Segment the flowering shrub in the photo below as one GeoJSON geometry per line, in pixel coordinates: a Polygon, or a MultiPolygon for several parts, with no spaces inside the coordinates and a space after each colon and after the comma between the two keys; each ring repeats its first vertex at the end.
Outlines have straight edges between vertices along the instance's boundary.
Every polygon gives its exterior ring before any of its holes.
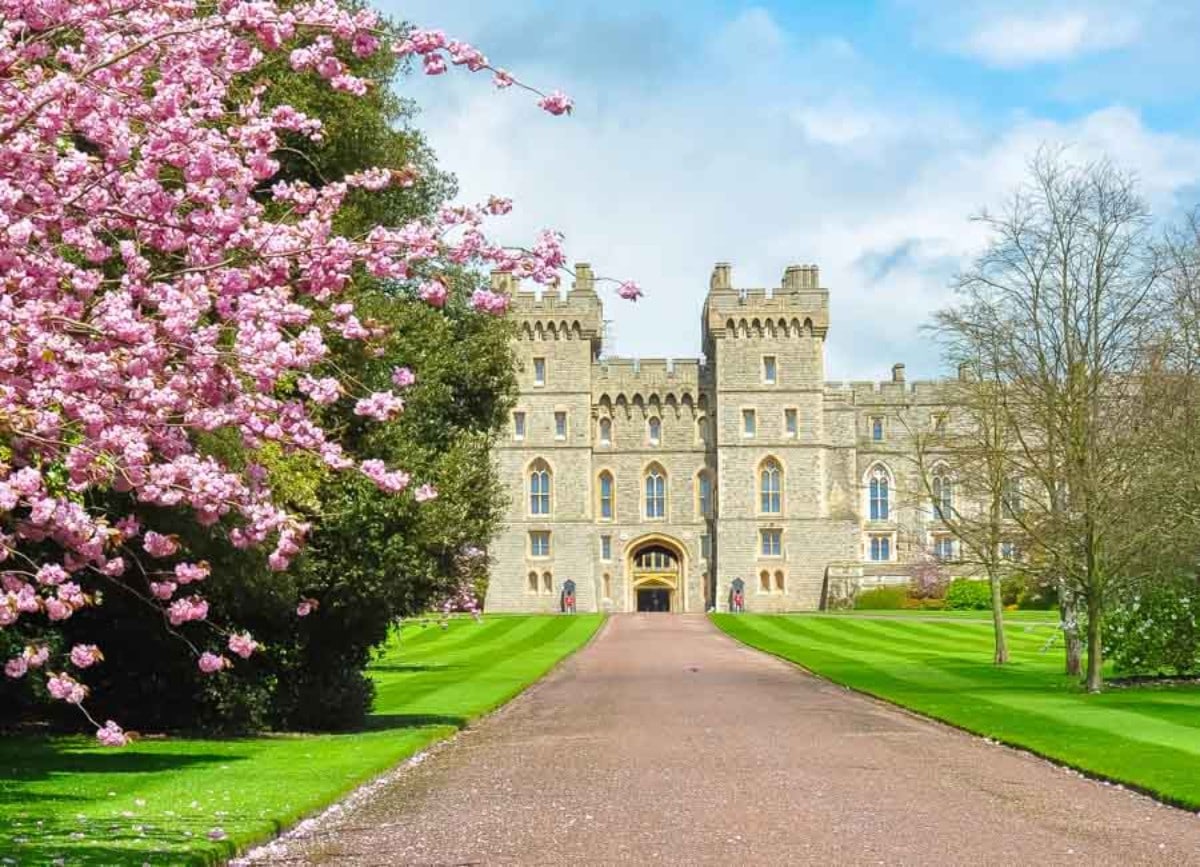
{"type": "Polygon", "coordinates": [[[1105,652],[1119,671],[1127,673],[1158,674],[1190,674],[1200,671],[1200,583],[1194,578],[1146,581],[1105,615],[1103,640],[1105,652]]]}
{"type": "Polygon", "coordinates": [[[924,557],[910,566],[909,596],[915,599],[941,599],[944,595],[949,582],[949,578],[942,563],[933,557],[924,557]]]}
{"type": "MultiPolygon", "coordinates": [[[[213,567],[153,520],[165,510],[184,510],[211,535],[242,549],[266,545],[269,568],[286,571],[313,527],[281,507],[260,464],[234,465],[203,444],[230,431],[248,453],[267,448],[311,454],[332,471],[356,471],[385,493],[433,502],[436,489],[372,455],[356,456],[320,424],[323,408],[345,403],[363,421],[388,422],[404,412],[406,372],[396,369],[390,386],[368,391],[325,367],[334,342],[359,343],[369,352],[383,334],[345,295],[356,275],[408,283],[435,308],[445,305],[454,272],[490,267],[551,284],[564,260],[557,235],[545,233],[528,249],[508,249],[488,241],[483,224],[511,207],[505,199],[439,209],[432,218],[340,235],[338,218],[348,197],[414,184],[413,166],[367,169],[318,187],[300,180],[275,180],[285,140],[323,136],[322,120],[270,99],[269,84],[237,89],[269,57],[286,57],[294,70],[321,78],[334,90],[365,95],[374,83],[352,72],[352,59],[384,51],[420,59],[427,74],[442,74],[449,64],[491,70],[497,87],[519,84],[505,71],[492,69],[477,50],[425,29],[394,41],[369,10],[346,9],[333,2],[128,3],[0,0],[0,426],[6,446],[0,460],[0,620],[7,678],[38,676],[51,697],[87,712],[82,669],[103,671],[104,648],[82,640],[62,649],[41,637],[101,603],[105,589],[152,610],[176,633],[206,624],[209,638],[185,637],[194,669],[216,678],[259,646],[253,634],[213,624],[206,592],[213,567]]],[[[482,288],[469,297],[475,311],[504,313],[507,297],[482,288]]],[[[119,724],[92,719],[102,743],[124,742],[119,724]]],[[[568,97],[539,94],[539,105],[555,115],[571,111],[568,97]]],[[[309,598],[298,598],[297,613],[314,608],[309,598]]]]}
{"type": "Polygon", "coordinates": [[[945,594],[945,608],[953,610],[990,610],[992,605],[991,588],[987,581],[960,578],[950,582],[945,594]]]}

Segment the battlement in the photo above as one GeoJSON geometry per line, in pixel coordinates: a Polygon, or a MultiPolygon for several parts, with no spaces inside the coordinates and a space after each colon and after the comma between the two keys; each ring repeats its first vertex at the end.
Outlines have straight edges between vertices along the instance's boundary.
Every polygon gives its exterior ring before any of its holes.
{"type": "Polygon", "coordinates": [[[826,400],[847,401],[862,406],[885,405],[904,402],[933,403],[940,403],[945,399],[946,380],[925,380],[909,382],[894,381],[830,381],[825,383],[826,400]]]}
{"type": "Polygon", "coordinates": [[[815,265],[791,265],[784,271],[779,288],[733,288],[732,267],[727,263],[718,263],[714,268],[704,310],[705,337],[774,337],[825,336],[829,323],[829,292],[820,287],[819,268],[815,265]]]}
{"type": "Polygon", "coordinates": [[[623,396],[630,401],[638,397],[648,401],[656,398],[663,401],[691,399],[697,401],[710,385],[710,369],[698,359],[632,358],[611,358],[595,363],[592,369],[592,388],[594,398],[599,401],[606,397],[614,402],[623,396]]]}
{"type": "Polygon", "coordinates": [[[524,288],[512,273],[504,272],[491,272],[492,290],[509,295],[511,299],[509,318],[517,324],[518,334],[523,339],[585,339],[593,342],[598,354],[602,331],[602,305],[594,290],[594,279],[590,265],[579,262],[575,267],[575,279],[571,287],[539,287],[535,289],[524,288]]]}

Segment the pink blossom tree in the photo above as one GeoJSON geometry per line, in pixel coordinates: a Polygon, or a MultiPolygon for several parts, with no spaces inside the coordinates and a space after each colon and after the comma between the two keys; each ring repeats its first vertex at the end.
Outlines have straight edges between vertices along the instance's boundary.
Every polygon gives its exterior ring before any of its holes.
{"type": "MultiPolygon", "coordinates": [[[[371,11],[345,9],[332,0],[293,3],[0,0],[0,518],[0,631],[42,637],[108,591],[128,593],[159,610],[167,629],[191,622],[208,623],[220,644],[194,650],[200,671],[215,674],[259,649],[250,633],[216,625],[202,591],[210,566],[188,558],[177,538],[143,525],[138,516],[97,508],[97,493],[117,492],[136,505],[182,509],[236,547],[268,546],[271,569],[286,570],[310,527],[277,506],[261,467],[234,468],[200,446],[204,434],[233,430],[249,451],[264,445],[315,454],[331,469],[360,473],[384,491],[428,502],[437,496],[433,486],[371,456],[351,454],[318,424],[318,407],[344,401],[362,418],[385,423],[404,410],[402,390],[415,374],[398,368],[393,389],[366,393],[352,380],[326,373],[330,337],[366,342],[379,335],[347,299],[346,289],[357,274],[410,283],[435,308],[446,302],[448,273],[491,268],[552,285],[565,263],[558,234],[544,232],[526,249],[508,249],[489,240],[484,225],[512,207],[506,199],[440,209],[433,218],[343,236],[335,225],[346,194],[414,183],[412,166],[384,166],[317,187],[273,180],[286,135],[322,136],[322,121],[284,105],[266,108],[268,83],[243,96],[236,86],[273,55],[345,92],[363,94],[372,83],[351,73],[347,58],[385,51],[417,58],[431,76],[455,65],[492,73],[495,86],[530,89],[544,110],[557,115],[571,111],[569,97],[533,91],[470,46],[419,28],[394,41],[371,11]]],[[[43,677],[50,695],[87,712],[82,670],[103,661],[102,648],[85,643],[54,653],[36,637],[3,665],[9,678],[43,677]]],[[[500,315],[509,298],[483,288],[470,298],[474,309],[500,315]]],[[[103,744],[120,745],[127,737],[116,723],[90,717],[103,744]]],[[[623,282],[618,294],[636,300],[639,287],[623,282]]],[[[313,600],[300,599],[297,615],[312,611],[313,600]]]]}

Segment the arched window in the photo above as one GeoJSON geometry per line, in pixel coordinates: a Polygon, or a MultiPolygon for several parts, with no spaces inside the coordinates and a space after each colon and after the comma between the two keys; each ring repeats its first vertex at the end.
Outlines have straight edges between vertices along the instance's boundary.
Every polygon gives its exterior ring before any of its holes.
{"type": "Polygon", "coordinates": [[[549,467],[545,461],[539,459],[531,465],[529,480],[530,500],[530,515],[549,515],[551,510],[551,475],[549,467]]]}
{"type": "Polygon", "coordinates": [[[665,472],[655,464],[647,472],[645,478],[645,517],[649,519],[661,519],[665,517],[666,513],[667,486],[665,472]]]}
{"type": "Polygon", "coordinates": [[[612,423],[609,417],[604,417],[599,420],[599,440],[600,444],[606,446],[611,445],[612,439],[612,423]]]}
{"type": "Polygon", "coordinates": [[[762,463],[760,470],[760,512],[766,514],[777,514],[781,513],[782,468],[774,458],[769,458],[762,463]]]}
{"type": "Polygon", "coordinates": [[[935,470],[931,485],[933,511],[935,517],[941,520],[945,520],[953,515],[953,482],[943,469],[935,470]]]}
{"type": "Polygon", "coordinates": [[[872,469],[869,478],[869,516],[871,521],[884,521],[889,519],[889,477],[887,471],[881,466],[877,466],[872,469]]]}
{"type": "Polygon", "coordinates": [[[764,570],[759,573],[760,585],[760,591],[765,592],[770,592],[770,572],[764,570]]]}
{"type": "Polygon", "coordinates": [[[777,570],[774,574],[775,582],[775,590],[782,593],[785,589],[785,576],[783,570],[777,570]]]}
{"type": "Polygon", "coordinates": [[[599,475],[599,506],[600,520],[611,521],[614,517],[614,484],[613,477],[607,470],[599,475]]]}
{"type": "Polygon", "coordinates": [[[650,445],[658,445],[661,440],[661,420],[657,417],[651,417],[648,422],[648,437],[650,445]]]}
{"type": "Polygon", "coordinates": [[[612,599],[612,582],[611,575],[606,572],[603,576],[603,598],[608,599],[612,599]]]}
{"type": "Polygon", "coordinates": [[[537,592],[539,587],[538,580],[538,574],[532,571],[528,573],[527,580],[527,589],[531,592],[537,592]]]}
{"type": "Polygon", "coordinates": [[[712,516],[712,481],[710,476],[706,471],[702,471],[696,476],[697,496],[696,504],[698,516],[707,518],[712,516]]]}
{"type": "Polygon", "coordinates": [[[702,416],[696,420],[697,443],[708,443],[708,427],[706,417],[702,416]]]}
{"type": "Polygon", "coordinates": [[[542,590],[547,593],[552,592],[553,586],[552,574],[548,571],[543,573],[542,578],[542,590]]]}

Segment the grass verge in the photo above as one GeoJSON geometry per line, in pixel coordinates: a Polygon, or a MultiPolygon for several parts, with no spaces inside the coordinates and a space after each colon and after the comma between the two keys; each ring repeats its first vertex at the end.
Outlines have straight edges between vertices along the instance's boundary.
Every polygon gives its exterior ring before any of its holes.
{"type": "Polygon", "coordinates": [[[970,621],[957,617],[930,617],[931,612],[913,612],[913,616],[712,615],[716,626],[750,646],[790,660],[826,678],[962,728],[1031,751],[1089,773],[1129,785],[1181,806],[1200,809],[1200,687],[1189,685],[1116,688],[1097,696],[1085,693],[1074,678],[1063,676],[1061,641],[1047,648],[1055,633],[1055,625],[1035,622],[1011,623],[1005,628],[1013,662],[1000,668],[991,663],[991,623],[970,621]]]}
{"type": "Polygon", "coordinates": [[[145,739],[120,750],[100,748],[91,739],[18,737],[0,740],[0,864],[128,865],[217,863],[247,846],[266,839],[479,716],[505,703],[588,640],[601,624],[598,614],[573,617],[521,616],[454,620],[445,631],[435,626],[405,628],[371,667],[378,693],[369,731],[335,735],[286,735],[224,740],[180,738],[145,739]]]}

